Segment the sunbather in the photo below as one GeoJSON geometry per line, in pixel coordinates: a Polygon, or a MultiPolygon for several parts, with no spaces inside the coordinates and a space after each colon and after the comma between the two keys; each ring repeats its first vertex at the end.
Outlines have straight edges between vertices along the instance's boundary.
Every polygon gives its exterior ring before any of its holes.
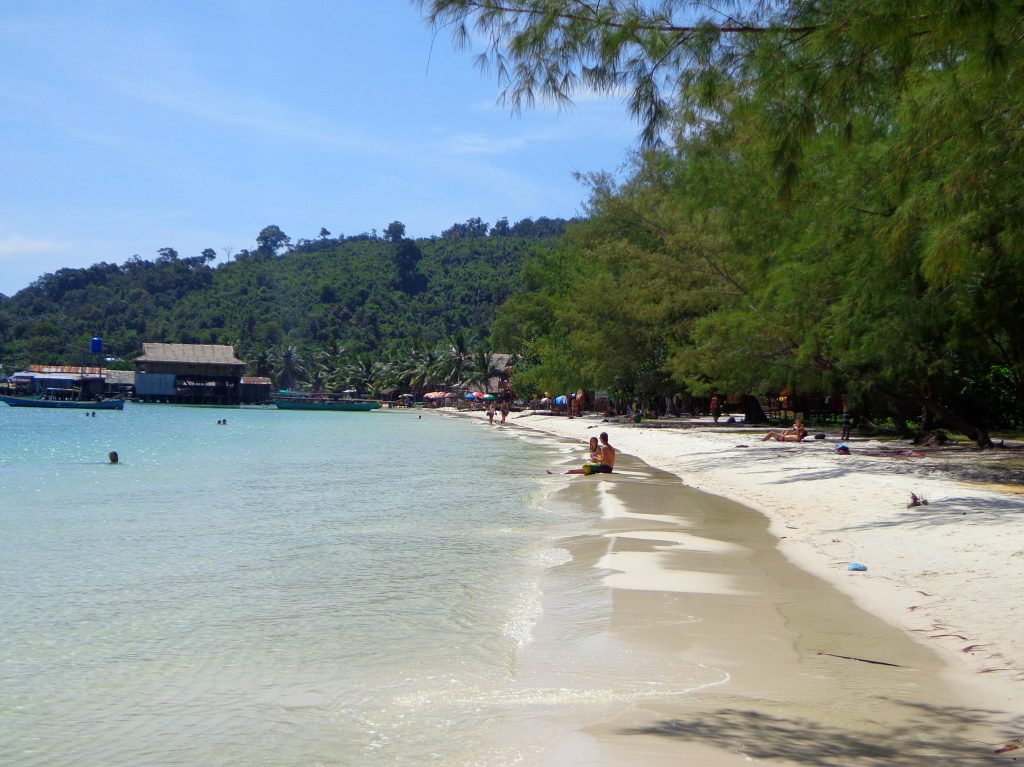
{"type": "Polygon", "coordinates": [[[794,421],[793,428],[780,431],[771,431],[764,437],[762,441],[766,441],[773,440],[783,442],[800,442],[806,437],[808,432],[799,418],[794,421]]]}

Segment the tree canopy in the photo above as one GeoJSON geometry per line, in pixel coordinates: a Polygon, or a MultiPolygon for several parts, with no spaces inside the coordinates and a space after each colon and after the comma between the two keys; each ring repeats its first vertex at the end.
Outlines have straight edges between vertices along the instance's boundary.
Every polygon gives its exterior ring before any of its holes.
{"type": "Polygon", "coordinates": [[[988,428],[998,424],[1024,425],[1024,323],[1020,322],[1024,289],[1021,187],[1024,79],[1021,75],[1024,14],[1012,3],[884,0],[724,3],[559,0],[423,0],[429,21],[465,44],[482,39],[487,47],[479,58],[501,81],[505,101],[518,110],[543,97],[564,105],[586,90],[622,96],[641,124],[641,147],[633,171],[621,185],[595,175],[589,221],[577,228],[559,251],[537,255],[525,266],[524,293],[512,297],[497,317],[496,338],[523,355],[519,376],[552,387],[570,379],[613,388],[633,396],[716,389],[762,394],[792,389],[843,393],[861,409],[946,424],[988,445],[988,428]]]}

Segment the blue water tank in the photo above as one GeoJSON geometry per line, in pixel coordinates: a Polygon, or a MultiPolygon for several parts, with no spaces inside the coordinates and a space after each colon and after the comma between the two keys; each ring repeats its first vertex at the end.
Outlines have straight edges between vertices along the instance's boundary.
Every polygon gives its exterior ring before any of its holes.
{"type": "Polygon", "coordinates": [[[90,353],[95,354],[102,354],[103,350],[103,342],[102,338],[98,337],[92,337],[90,344],[90,353]]]}

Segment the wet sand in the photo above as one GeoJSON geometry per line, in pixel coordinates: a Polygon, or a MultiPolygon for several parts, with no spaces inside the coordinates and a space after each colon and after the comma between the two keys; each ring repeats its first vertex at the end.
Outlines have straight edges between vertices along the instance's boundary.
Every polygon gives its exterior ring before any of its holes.
{"type": "Polygon", "coordinates": [[[573,560],[552,570],[534,642],[525,649],[511,673],[517,688],[561,690],[556,703],[510,714],[510,731],[528,740],[530,730],[558,740],[535,749],[528,763],[540,765],[751,765],[955,765],[965,767],[1009,763],[1023,751],[993,755],[1000,745],[1024,732],[1021,706],[1006,706],[1004,695],[990,695],[977,680],[951,670],[931,648],[857,606],[850,597],[795,565],[781,553],[766,517],[740,504],[684,486],[677,477],[622,454],[614,475],[569,478],[551,502],[571,503],[594,513],[593,529],[560,542],[573,560]],[[607,596],[602,614],[575,615],[574,593],[592,604],[596,588],[607,596]],[[590,691],[582,697],[571,694],[574,687],[590,691]]]}

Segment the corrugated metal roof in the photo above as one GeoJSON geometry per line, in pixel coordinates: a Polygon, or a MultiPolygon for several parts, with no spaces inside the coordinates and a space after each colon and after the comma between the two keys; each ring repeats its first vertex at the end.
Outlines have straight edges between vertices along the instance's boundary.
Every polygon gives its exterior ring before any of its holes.
{"type": "Polygon", "coordinates": [[[97,375],[102,373],[104,369],[97,367],[62,365],[46,365],[30,364],[27,371],[31,373],[54,374],[58,373],[73,374],[86,374],[97,375]]]}
{"type": "Polygon", "coordinates": [[[158,343],[143,343],[143,355],[136,358],[135,362],[176,362],[200,364],[239,365],[245,366],[245,362],[236,358],[232,346],[222,345],[173,344],[158,343]]]}
{"type": "Polygon", "coordinates": [[[115,370],[106,370],[104,374],[107,384],[135,384],[135,371],[115,370]]]}
{"type": "Polygon", "coordinates": [[[272,381],[269,377],[253,376],[242,376],[240,380],[241,384],[252,385],[271,385],[272,381]]]}

